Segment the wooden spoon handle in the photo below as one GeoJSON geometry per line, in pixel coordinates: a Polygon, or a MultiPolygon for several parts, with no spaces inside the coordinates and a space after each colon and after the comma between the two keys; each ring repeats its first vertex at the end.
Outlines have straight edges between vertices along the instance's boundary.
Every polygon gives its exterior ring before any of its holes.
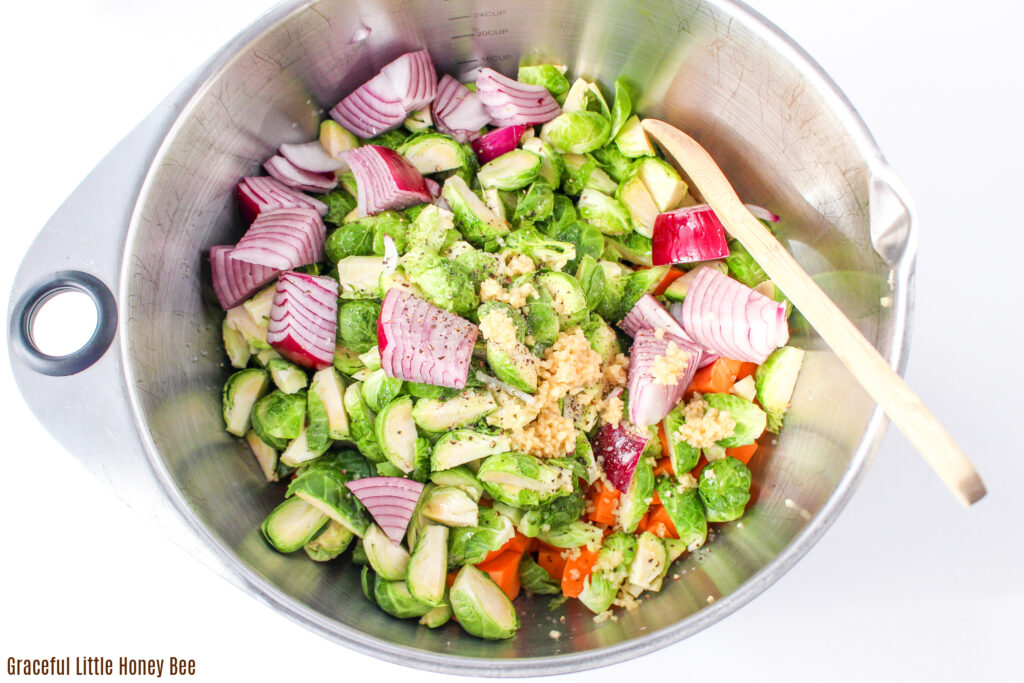
{"type": "Polygon", "coordinates": [[[686,134],[662,121],[647,119],[642,122],[643,127],[683,169],[733,237],[743,245],[829,346],[857,380],[916,448],[963,505],[968,506],[984,497],[986,489],[974,466],[935,417],[881,355],[800,266],[792,256],[746,208],[721,170],[706,150],[686,134]]]}

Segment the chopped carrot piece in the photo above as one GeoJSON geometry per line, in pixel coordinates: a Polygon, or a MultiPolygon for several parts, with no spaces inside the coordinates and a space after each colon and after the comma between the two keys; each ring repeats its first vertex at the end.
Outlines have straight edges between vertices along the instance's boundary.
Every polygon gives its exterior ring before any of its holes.
{"type": "Polygon", "coordinates": [[[529,548],[531,539],[517,531],[514,537],[508,541],[502,546],[496,550],[490,552],[482,562],[486,562],[507,551],[516,552],[523,555],[529,548]]]}
{"type": "Polygon", "coordinates": [[[695,479],[699,479],[700,472],[703,468],[708,462],[702,453],[697,464],[690,472],[690,475],[694,477],[695,479]]]}
{"type": "Polygon", "coordinates": [[[539,539],[535,538],[531,538],[528,546],[527,551],[533,553],[539,551],[540,547],[540,543],[539,539]]]}
{"type": "Polygon", "coordinates": [[[656,462],[656,465],[653,471],[655,477],[664,476],[674,476],[675,474],[674,469],[671,463],[671,459],[668,457],[663,457],[656,462]]]}
{"type": "Polygon", "coordinates": [[[590,550],[585,547],[580,547],[578,556],[567,561],[561,581],[562,593],[568,597],[577,598],[582,592],[585,580],[589,577],[597,560],[598,553],[590,550]]]}
{"type": "Polygon", "coordinates": [[[458,570],[454,570],[456,571],[449,572],[446,577],[446,584],[450,587],[452,586],[458,574],[458,570]]]}
{"type": "Polygon", "coordinates": [[[726,393],[731,389],[737,378],[742,363],[736,360],[724,358],[718,358],[712,364],[698,370],[693,380],[687,388],[685,395],[690,397],[694,392],[707,393],[726,393]]]}
{"type": "Polygon", "coordinates": [[[661,538],[669,537],[674,538],[679,538],[677,531],[671,519],[666,510],[663,506],[658,505],[651,508],[645,529],[644,530],[652,533],[661,538]]]}
{"type": "Polygon", "coordinates": [[[663,423],[658,422],[658,433],[659,439],[661,443],[663,456],[667,456],[669,453],[669,446],[663,423]]]}
{"type": "Polygon", "coordinates": [[[519,593],[521,587],[519,575],[519,566],[522,556],[521,552],[512,550],[500,554],[494,558],[476,565],[478,569],[488,574],[491,578],[511,600],[515,600],[519,593]]]}
{"type": "Polygon", "coordinates": [[[726,455],[741,461],[745,465],[747,465],[758,448],[758,445],[755,441],[754,443],[744,446],[735,447],[726,449],[726,455]]]}
{"type": "Polygon", "coordinates": [[[640,532],[646,528],[648,521],[650,513],[650,507],[641,519],[637,526],[637,531],[640,532]]]}
{"type": "Polygon", "coordinates": [[[537,563],[548,572],[548,573],[555,581],[561,581],[567,561],[562,555],[562,549],[556,548],[540,543],[540,547],[538,554],[537,563]]]}
{"type": "Polygon", "coordinates": [[[742,362],[737,373],[737,380],[743,379],[754,374],[758,366],[756,363],[746,362],[742,362]]]}
{"type": "Polygon", "coordinates": [[[611,525],[615,523],[615,511],[619,503],[620,492],[613,487],[601,484],[595,491],[591,498],[593,509],[589,514],[590,520],[597,523],[611,525]]]}
{"type": "Polygon", "coordinates": [[[685,274],[681,269],[671,268],[659,284],[652,293],[653,295],[658,296],[662,295],[669,286],[677,279],[685,274]]]}

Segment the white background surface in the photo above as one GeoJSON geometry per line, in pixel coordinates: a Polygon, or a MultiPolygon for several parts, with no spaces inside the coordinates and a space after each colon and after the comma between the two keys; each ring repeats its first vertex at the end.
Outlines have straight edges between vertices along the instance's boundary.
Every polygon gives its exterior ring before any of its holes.
{"type": "MultiPolygon", "coordinates": [[[[961,509],[900,435],[890,431],[864,484],[826,537],[774,587],[732,616],[685,642],[635,661],[558,680],[617,681],[648,675],[693,680],[784,681],[1024,681],[1020,615],[1024,610],[1024,470],[1020,431],[1024,420],[1020,270],[1024,249],[1021,211],[1024,110],[1024,46],[1018,33],[1024,14],[1008,2],[862,0],[844,5],[806,0],[761,0],[751,3],[807,49],[836,80],[859,110],[916,200],[922,228],[909,381],[974,459],[989,486],[989,497],[969,511],[961,509]]],[[[6,363],[0,363],[0,430],[5,440],[6,481],[0,501],[3,555],[0,588],[0,654],[5,678],[7,657],[67,656],[191,657],[199,661],[199,681],[317,680],[432,681],[447,679],[378,662],[317,637],[232,588],[159,536],[100,487],[36,422],[19,398],[6,363]]],[[[46,219],[94,165],[188,73],[271,4],[266,0],[177,0],[173,4],[124,0],[49,0],[5,5],[0,23],[0,60],[5,75],[0,120],[4,153],[0,168],[4,209],[0,291],[8,291],[18,261],[46,219]]]]}

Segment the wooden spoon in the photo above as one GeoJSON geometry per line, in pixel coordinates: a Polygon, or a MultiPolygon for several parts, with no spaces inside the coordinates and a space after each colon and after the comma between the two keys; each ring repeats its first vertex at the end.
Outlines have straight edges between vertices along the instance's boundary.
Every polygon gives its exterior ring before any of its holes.
{"type": "Polygon", "coordinates": [[[857,380],[916,448],[963,505],[968,506],[983,498],[987,489],[970,461],[935,417],[887,362],[800,266],[792,256],[746,208],[721,170],[706,150],[685,133],[662,121],[647,118],[642,123],[643,127],[682,168],[733,238],[740,242],[830,347],[857,380]]]}

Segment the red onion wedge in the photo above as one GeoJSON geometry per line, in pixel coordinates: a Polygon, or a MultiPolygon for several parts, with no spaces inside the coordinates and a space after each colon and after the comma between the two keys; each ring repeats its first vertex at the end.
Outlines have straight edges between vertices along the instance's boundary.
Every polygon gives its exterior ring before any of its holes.
{"type": "Polygon", "coordinates": [[[382,367],[388,376],[405,380],[458,389],[465,387],[474,345],[479,329],[467,320],[406,292],[393,288],[386,294],[378,322],[378,344],[382,367]]]}
{"type": "Polygon", "coordinates": [[[465,143],[478,136],[478,131],[489,123],[491,118],[485,109],[477,94],[471,91],[452,76],[445,74],[438,85],[437,94],[433,104],[433,117],[438,130],[453,137],[461,143],[465,143]]]}
{"type": "Polygon", "coordinates": [[[655,297],[648,293],[641,297],[630,311],[619,324],[620,328],[629,335],[634,337],[643,329],[653,330],[660,328],[670,335],[688,339],[679,322],[659,303],[655,297]]]}
{"type": "Polygon", "coordinates": [[[315,140],[307,143],[295,144],[285,143],[279,146],[279,154],[289,161],[296,167],[302,170],[313,173],[330,173],[347,168],[347,164],[341,159],[331,156],[319,141],[315,140]]]}
{"type": "Polygon", "coordinates": [[[378,145],[367,145],[345,152],[345,159],[356,179],[358,192],[357,203],[358,213],[362,216],[374,215],[385,210],[403,209],[416,204],[432,202],[433,198],[424,178],[409,161],[393,150],[378,145]]]}
{"type": "Polygon", "coordinates": [[[745,207],[758,219],[774,223],[778,223],[780,221],[780,217],[776,214],[760,206],[752,204],[745,204],[745,207]]]}
{"type": "Polygon", "coordinates": [[[246,177],[241,180],[237,187],[237,194],[242,213],[247,222],[251,222],[262,212],[278,209],[302,207],[311,208],[317,211],[320,216],[326,215],[329,207],[324,203],[300,192],[271,177],[246,177]]]}
{"type": "Polygon", "coordinates": [[[655,220],[652,237],[652,261],[655,266],[679,263],[687,263],[725,258],[729,253],[726,235],[723,225],[709,205],[698,205],[658,214],[655,220]]]}
{"type": "Polygon", "coordinates": [[[361,138],[370,138],[401,125],[410,111],[421,108],[434,99],[437,91],[437,79],[433,64],[427,51],[422,50],[403,55],[386,66],[377,74],[335,105],[329,112],[332,119],[361,138]]]}
{"type": "Polygon", "coordinates": [[[277,283],[269,320],[267,342],[284,357],[299,365],[320,370],[333,364],[337,327],[337,305],[338,283],[333,278],[315,276],[289,271],[281,274],[277,283]]]}
{"type": "Polygon", "coordinates": [[[356,498],[364,505],[387,536],[395,543],[401,543],[424,487],[422,483],[399,477],[367,477],[347,482],[346,485],[356,498]]]}
{"type": "Polygon", "coordinates": [[[691,338],[716,354],[745,362],[762,363],[774,349],[785,345],[789,338],[785,303],[775,302],[714,269],[701,269],[691,285],[679,311],[681,324],[691,338]]]}
{"type": "Polygon", "coordinates": [[[325,226],[318,212],[309,208],[298,207],[272,210],[260,213],[230,255],[231,259],[282,270],[293,269],[322,260],[326,233],[325,226]]]}
{"type": "Polygon", "coordinates": [[[627,492],[639,460],[649,438],[647,430],[641,431],[621,421],[617,426],[604,423],[596,435],[594,447],[596,461],[602,468],[609,482],[618,490],[623,493],[627,492]]]}
{"type": "Polygon", "coordinates": [[[283,156],[276,155],[269,158],[263,165],[268,174],[290,187],[300,190],[315,192],[328,192],[337,186],[338,181],[333,173],[315,173],[299,168],[283,156]]]}
{"type": "Polygon", "coordinates": [[[211,272],[214,290],[221,306],[225,311],[240,304],[277,276],[281,270],[261,265],[257,265],[230,258],[234,246],[212,246],[209,253],[211,272]]]}
{"type": "Polygon", "coordinates": [[[520,141],[528,126],[522,125],[512,125],[494,130],[472,141],[471,145],[481,165],[486,163],[518,147],[520,141]]]}
{"type": "Polygon", "coordinates": [[[646,427],[660,422],[677,404],[696,372],[702,350],[698,345],[684,339],[666,334],[659,336],[654,331],[645,329],[637,333],[630,351],[630,362],[627,380],[629,417],[632,423],[646,427]],[[658,358],[672,355],[673,347],[683,352],[688,356],[685,367],[674,376],[675,384],[663,384],[656,380],[652,372],[658,358]]]}
{"type": "Polygon", "coordinates": [[[433,200],[437,200],[441,195],[442,188],[441,185],[432,179],[424,176],[424,181],[427,188],[433,200]]]}
{"type": "Polygon", "coordinates": [[[541,124],[553,119],[561,113],[561,108],[544,86],[524,84],[503,75],[489,68],[484,68],[479,71],[476,81],[478,95],[491,119],[492,124],[498,127],[541,124]]]}

